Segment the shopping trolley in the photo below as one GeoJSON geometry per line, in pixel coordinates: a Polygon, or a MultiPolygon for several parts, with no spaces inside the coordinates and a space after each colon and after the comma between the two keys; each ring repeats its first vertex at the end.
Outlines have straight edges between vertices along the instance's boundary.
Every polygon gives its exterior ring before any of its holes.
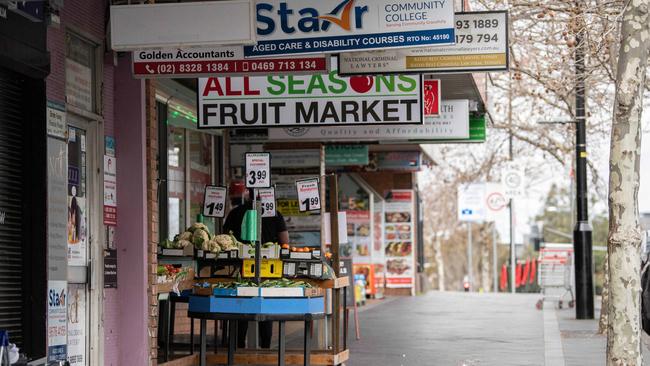
{"type": "Polygon", "coordinates": [[[568,293],[570,296],[570,300],[567,305],[571,308],[575,306],[575,302],[572,284],[572,272],[573,252],[573,248],[541,248],[538,261],[538,271],[537,275],[538,283],[541,289],[542,298],[536,304],[537,309],[542,309],[545,299],[557,300],[560,310],[563,306],[563,301],[568,293]],[[556,289],[555,294],[551,293],[549,289],[556,289]]]}

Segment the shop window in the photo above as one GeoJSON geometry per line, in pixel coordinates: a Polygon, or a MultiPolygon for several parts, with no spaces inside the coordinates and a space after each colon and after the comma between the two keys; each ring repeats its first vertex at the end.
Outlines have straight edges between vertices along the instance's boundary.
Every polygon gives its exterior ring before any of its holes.
{"type": "MultiPolygon", "coordinates": [[[[218,145],[217,136],[196,130],[195,125],[196,121],[192,121],[192,114],[185,111],[179,112],[178,108],[162,103],[157,103],[159,122],[159,151],[167,151],[159,156],[160,192],[159,190],[160,240],[173,240],[174,236],[184,231],[186,227],[195,222],[202,209],[205,185],[217,184],[218,180],[215,173],[218,169],[220,156],[217,150],[218,145]]],[[[212,232],[219,228],[214,218],[203,218],[204,222],[212,232]]]]}
{"type": "Polygon", "coordinates": [[[66,33],[66,40],[65,79],[65,89],[66,103],[87,112],[98,113],[97,93],[97,59],[98,45],[74,33],[66,33]]]}

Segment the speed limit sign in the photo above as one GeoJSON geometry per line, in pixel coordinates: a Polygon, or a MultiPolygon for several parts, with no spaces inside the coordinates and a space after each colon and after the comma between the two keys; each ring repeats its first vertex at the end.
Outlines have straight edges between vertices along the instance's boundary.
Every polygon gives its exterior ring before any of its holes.
{"type": "Polygon", "coordinates": [[[247,188],[269,188],[271,185],[270,173],[271,169],[270,162],[271,158],[269,153],[245,153],[245,163],[246,175],[245,180],[247,188]]]}

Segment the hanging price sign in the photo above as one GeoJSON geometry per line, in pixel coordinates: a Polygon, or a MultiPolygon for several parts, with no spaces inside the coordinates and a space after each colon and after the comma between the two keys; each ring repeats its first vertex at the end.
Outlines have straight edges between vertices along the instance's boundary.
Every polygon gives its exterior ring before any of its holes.
{"type": "Polygon", "coordinates": [[[225,214],[226,193],[227,191],[225,187],[206,185],[204,193],[203,216],[210,217],[223,218],[225,214]]]}
{"type": "Polygon", "coordinates": [[[270,163],[270,153],[245,153],[245,159],[246,175],[245,179],[247,188],[270,188],[270,172],[271,168],[270,163]]]}
{"type": "Polygon", "coordinates": [[[262,209],[262,217],[275,217],[276,215],[275,189],[273,187],[269,188],[258,189],[258,193],[262,209]]]}
{"type": "Polygon", "coordinates": [[[317,177],[308,179],[296,181],[296,186],[298,195],[299,205],[299,209],[301,212],[310,211],[315,211],[321,209],[319,181],[317,177]]]}

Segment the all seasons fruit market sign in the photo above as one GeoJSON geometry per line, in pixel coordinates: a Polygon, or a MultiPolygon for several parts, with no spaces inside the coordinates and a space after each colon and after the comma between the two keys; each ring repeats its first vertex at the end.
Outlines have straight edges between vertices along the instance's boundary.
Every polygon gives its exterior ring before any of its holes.
{"type": "Polygon", "coordinates": [[[250,77],[223,77],[201,78],[198,83],[198,128],[292,127],[313,127],[331,125],[343,126],[389,124],[398,125],[423,123],[421,79],[420,75],[397,75],[341,77],[336,69],[327,74],[250,77]]]}
{"type": "Polygon", "coordinates": [[[245,56],[249,57],[346,51],[454,44],[454,17],[452,0],[414,0],[410,1],[390,0],[361,0],[325,1],[303,0],[284,1],[280,0],[258,0],[256,4],[256,45],[245,47],[245,56]]]}

